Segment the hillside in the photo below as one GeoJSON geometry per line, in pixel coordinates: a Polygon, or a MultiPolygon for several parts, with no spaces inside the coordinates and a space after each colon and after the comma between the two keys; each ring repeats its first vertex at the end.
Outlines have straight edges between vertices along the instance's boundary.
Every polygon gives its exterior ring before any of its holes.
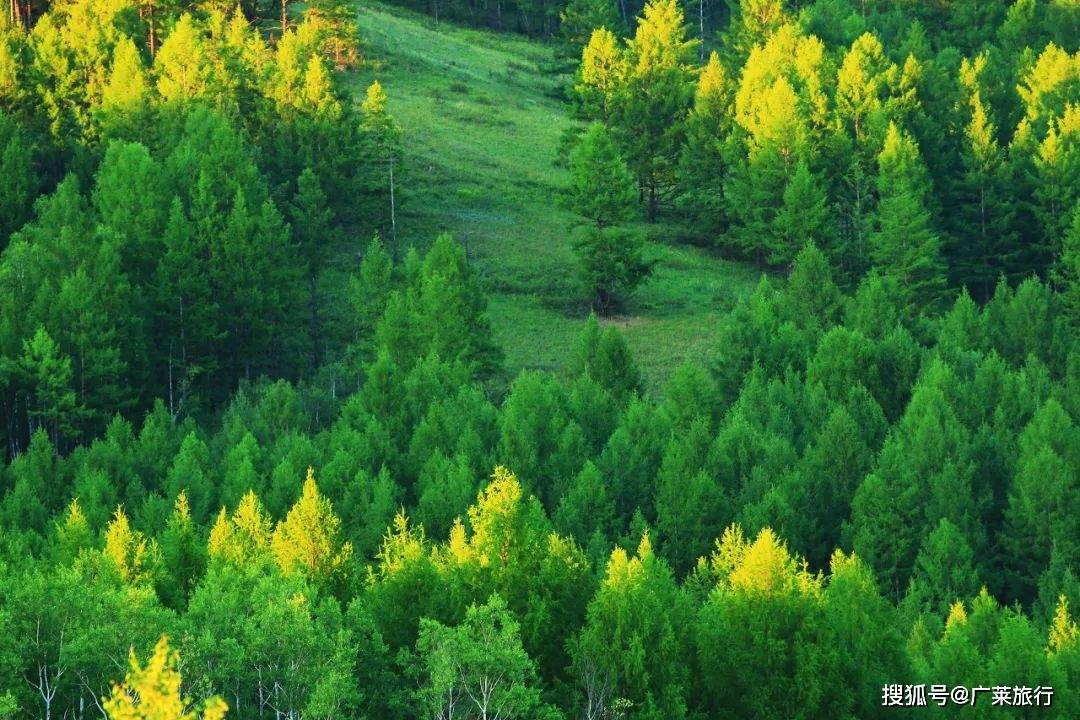
{"type": "MultiPolygon", "coordinates": [[[[569,238],[570,214],[558,208],[555,199],[566,173],[553,165],[562,133],[573,123],[560,91],[572,78],[551,75],[552,48],[515,36],[456,27],[396,8],[365,4],[359,12],[367,66],[356,80],[358,93],[374,78],[386,87],[392,113],[402,126],[405,157],[399,188],[398,245],[425,248],[439,232],[448,232],[466,245],[489,293],[489,310],[510,377],[525,368],[559,369],[588,312],[569,238]]],[[[648,257],[658,260],[653,278],[637,292],[624,315],[611,319],[622,328],[651,389],[658,390],[672,369],[689,357],[701,361],[710,353],[718,318],[754,284],[755,272],[698,249],[665,242],[675,231],[662,223],[642,228],[649,236],[648,257]]]]}

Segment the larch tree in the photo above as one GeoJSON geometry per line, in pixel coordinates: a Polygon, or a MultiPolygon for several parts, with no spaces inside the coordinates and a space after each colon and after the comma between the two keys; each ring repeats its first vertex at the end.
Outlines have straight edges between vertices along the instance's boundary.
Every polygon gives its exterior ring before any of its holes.
{"type": "Polygon", "coordinates": [[[181,695],[181,676],[178,669],[180,662],[179,654],[170,647],[166,636],[161,637],[146,665],[141,665],[132,649],[130,659],[130,668],[122,684],[114,684],[111,696],[104,700],[103,707],[108,720],[223,720],[226,714],[227,704],[215,696],[196,704],[188,698],[181,695]]]}
{"type": "Polygon", "coordinates": [[[376,80],[368,87],[364,100],[361,105],[361,127],[373,151],[376,162],[386,168],[386,184],[389,200],[389,228],[394,254],[398,254],[396,218],[395,168],[401,161],[402,150],[401,141],[401,129],[390,114],[387,107],[387,97],[380,83],[376,80]]]}
{"type": "Polygon", "coordinates": [[[1062,250],[1053,275],[1060,289],[1064,302],[1073,314],[1074,322],[1080,323],[1080,200],[1072,212],[1072,223],[1062,243],[1062,250]]]}
{"type": "Polygon", "coordinates": [[[212,561],[216,559],[242,567],[264,563],[270,558],[273,525],[254,492],[250,491],[245,494],[231,517],[227,513],[226,509],[222,507],[210,531],[207,548],[209,557],[212,561]]]}
{"type": "Polygon", "coordinates": [[[39,327],[31,340],[24,341],[20,369],[27,379],[28,395],[26,399],[28,415],[49,433],[55,446],[59,444],[60,438],[72,434],[78,420],[76,397],[72,384],[73,379],[70,358],[65,355],[43,327],[39,327]]]}
{"type": "Polygon", "coordinates": [[[589,42],[592,35],[597,29],[604,28],[610,31],[622,31],[626,24],[619,15],[615,4],[607,0],[569,0],[559,13],[559,31],[566,46],[566,52],[573,56],[580,56],[582,50],[589,42]]]}
{"type": "Polygon", "coordinates": [[[563,196],[567,207],[590,223],[579,230],[573,245],[582,263],[582,273],[592,292],[594,308],[602,315],[607,314],[626,292],[630,292],[647,277],[650,267],[641,257],[642,241],[639,234],[617,227],[632,217],[635,197],[634,181],[606,128],[595,122],[582,138],[570,161],[570,184],[563,196]]]}
{"type": "Polygon", "coordinates": [[[686,126],[686,139],[680,160],[678,177],[680,196],[678,201],[680,208],[689,211],[699,232],[716,242],[727,226],[728,215],[724,199],[723,184],[727,163],[725,147],[732,129],[732,109],[734,86],[717,53],[713,52],[699,75],[692,109],[688,116],[686,126]]]}
{"type": "Polygon", "coordinates": [[[581,688],[589,699],[596,718],[613,703],[604,703],[604,698],[624,698],[632,703],[636,716],[650,720],[677,720],[687,715],[687,670],[684,660],[688,651],[685,622],[689,621],[685,599],[665,562],[654,554],[649,536],[644,534],[633,557],[618,547],[611,553],[602,585],[589,604],[586,622],[579,635],[571,641],[572,669],[581,688]]]}
{"type": "Polygon", "coordinates": [[[335,67],[339,70],[355,66],[360,60],[358,32],[355,7],[345,0],[315,0],[305,4],[304,20],[317,27],[322,38],[324,55],[332,59],[335,67]]]}
{"type": "Polygon", "coordinates": [[[308,327],[312,369],[320,367],[326,348],[326,340],[323,335],[322,303],[319,291],[319,278],[324,268],[327,251],[333,239],[331,228],[332,214],[326,204],[326,196],[315,173],[306,167],[297,180],[297,191],[290,208],[290,217],[293,237],[298,246],[300,257],[306,261],[306,279],[308,287],[308,327]]]}
{"type": "Polygon", "coordinates": [[[794,172],[783,191],[783,203],[774,219],[768,259],[771,264],[782,265],[789,264],[806,244],[810,243],[829,252],[834,248],[831,211],[821,178],[817,177],[804,162],[799,162],[794,172]]]}
{"type": "Polygon", "coordinates": [[[133,585],[153,582],[160,569],[160,552],[156,542],[140,531],[132,528],[129,520],[122,507],[117,507],[105,532],[104,557],[110,560],[124,581],[133,585]]]}
{"type": "Polygon", "coordinates": [[[894,278],[903,294],[903,301],[911,317],[938,304],[945,287],[944,265],[941,254],[941,238],[934,229],[927,201],[931,191],[929,179],[914,140],[892,125],[889,130],[879,158],[878,192],[880,196],[875,221],[875,229],[870,238],[870,252],[874,265],[886,276],[894,278]]]}
{"type": "Polygon", "coordinates": [[[657,219],[661,204],[674,188],[686,117],[691,105],[694,89],[691,64],[697,43],[687,39],[683,13],[676,0],[654,0],[647,3],[637,24],[634,37],[628,41],[625,53],[627,73],[622,91],[617,96],[615,117],[611,128],[634,175],[650,221],[657,219]]]}
{"type": "Polygon", "coordinates": [[[335,514],[329,500],[319,492],[315,481],[313,469],[309,468],[301,496],[283,521],[279,522],[273,533],[271,544],[276,562],[284,574],[300,573],[315,583],[325,584],[341,577],[348,571],[348,564],[352,555],[352,543],[342,541],[340,537],[340,520],[335,514]]]}
{"type": "Polygon", "coordinates": [[[183,103],[207,96],[211,91],[215,82],[211,60],[206,50],[201,27],[191,15],[185,13],[181,16],[156,55],[153,68],[157,77],[156,86],[162,101],[183,103]]]}
{"type": "Polygon", "coordinates": [[[615,104],[622,90],[628,71],[627,61],[617,38],[611,30],[601,27],[593,30],[588,42],[583,49],[574,89],[579,113],[586,119],[609,124],[614,121],[615,104]]]}
{"type": "Polygon", "coordinates": [[[6,246],[9,236],[30,219],[32,203],[38,192],[40,180],[34,161],[34,155],[37,150],[35,144],[22,127],[6,114],[0,113],[0,193],[6,199],[0,210],[0,248],[6,246]]]}
{"type": "Polygon", "coordinates": [[[964,172],[957,185],[961,211],[950,214],[954,219],[952,234],[956,239],[956,246],[950,249],[950,270],[956,285],[965,286],[977,299],[984,300],[990,297],[993,287],[1001,275],[1012,276],[1016,271],[1021,254],[1012,225],[1015,210],[1009,196],[1012,183],[1011,166],[1007,163],[1004,150],[998,143],[996,126],[986,102],[982,99],[981,80],[987,61],[984,54],[971,61],[963,61],[961,77],[968,91],[971,116],[965,132],[965,141],[961,154],[964,172]]]}

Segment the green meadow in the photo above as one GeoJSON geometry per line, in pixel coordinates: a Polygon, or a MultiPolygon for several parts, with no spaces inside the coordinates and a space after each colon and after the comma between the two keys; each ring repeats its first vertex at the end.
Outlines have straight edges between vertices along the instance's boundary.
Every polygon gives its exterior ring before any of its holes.
{"type": "MultiPolygon", "coordinates": [[[[574,79],[560,72],[551,47],[513,35],[462,28],[397,8],[373,4],[360,7],[359,22],[366,65],[351,79],[359,96],[371,81],[378,78],[389,95],[389,109],[402,128],[404,159],[397,186],[397,248],[426,248],[439,233],[448,232],[465,245],[487,291],[496,340],[503,347],[509,378],[523,369],[560,369],[590,309],[570,241],[573,216],[558,205],[558,192],[566,181],[566,169],[556,166],[561,138],[575,123],[563,95],[574,79]]],[[[699,248],[676,242],[681,228],[663,221],[639,228],[648,238],[646,257],[656,262],[653,275],[630,299],[624,313],[604,321],[617,324],[624,333],[651,391],[659,391],[672,370],[687,359],[708,360],[720,317],[756,283],[756,271],[699,248]]]]}

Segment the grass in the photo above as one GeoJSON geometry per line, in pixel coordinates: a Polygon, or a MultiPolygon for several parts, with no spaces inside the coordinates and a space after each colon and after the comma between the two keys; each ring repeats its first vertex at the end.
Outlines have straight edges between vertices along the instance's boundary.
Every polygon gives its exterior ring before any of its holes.
{"type": "MultiPolygon", "coordinates": [[[[358,97],[369,82],[378,78],[388,93],[390,110],[402,127],[405,157],[399,176],[398,245],[425,248],[440,232],[449,232],[466,245],[470,259],[488,293],[495,337],[505,350],[507,371],[512,375],[526,368],[560,369],[589,311],[568,237],[573,216],[556,206],[556,196],[567,175],[553,164],[562,135],[573,124],[561,95],[571,78],[552,74],[552,48],[520,37],[457,27],[397,8],[365,3],[358,11],[367,65],[353,79],[358,97]]],[[[755,272],[699,249],[666,242],[676,231],[660,224],[648,227],[648,256],[657,260],[655,274],[628,303],[625,315],[607,320],[622,327],[651,391],[658,392],[674,368],[684,360],[709,356],[720,316],[755,282],[755,272]]]]}

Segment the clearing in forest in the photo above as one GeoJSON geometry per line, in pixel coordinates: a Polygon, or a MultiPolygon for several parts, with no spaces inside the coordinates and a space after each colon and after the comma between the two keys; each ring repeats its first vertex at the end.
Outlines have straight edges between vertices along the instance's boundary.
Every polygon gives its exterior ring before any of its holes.
{"type": "MultiPolygon", "coordinates": [[[[517,36],[467,29],[396,8],[364,4],[358,13],[367,64],[355,80],[358,97],[373,78],[381,81],[389,97],[389,109],[401,126],[405,156],[398,180],[398,246],[426,247],[439,232],[448,232],[465,244],[487,291],[496,340],[503,347],[510,376],[525,368],[560,369],[589,310],[570,242],[571,215],[557,206],[556,195],[567,174],[554,164],[563,132],[574,123],[562,94],[573,78],[557,71],[551,46],[517,36]]],[[[704,250],[668,242],[678,230],[662,222],[641,228],[648,235],[647,257],[658,260],[653,276],[633,297],[622,315],[608,320],[622,327],[651,391],[659,389],[674,368],[688,357],[702,359],[711,353],[719,318],[754,284],[756,273],[704,250]]]]}

